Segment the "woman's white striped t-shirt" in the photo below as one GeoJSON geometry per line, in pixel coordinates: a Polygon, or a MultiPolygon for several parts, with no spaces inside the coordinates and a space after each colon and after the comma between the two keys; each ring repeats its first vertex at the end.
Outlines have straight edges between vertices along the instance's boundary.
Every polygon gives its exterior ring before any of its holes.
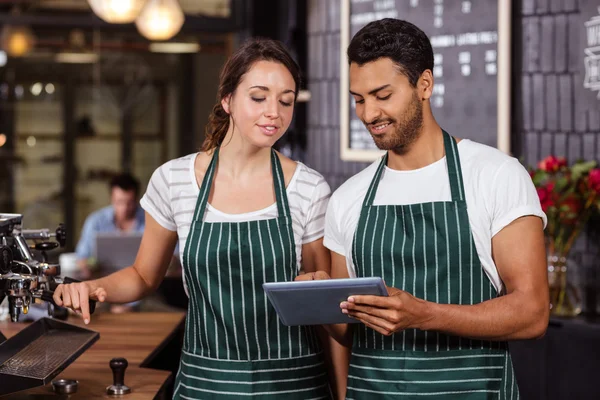
{"type": "MultiPolygon", "coordinates": [[[[194,163],[198,152],[169,161],[156,169],[151,178],[146,191],[140,202],[142,207],[164,228],[178,233],[180,258],[184,250],[199,193],[199,189],[194,172],[194,163]]],[[[298,161],[298,165],[286,191],[292,217],[298,269],[300,271],[302,263],[302,245],[318,240],[324,236],[325,214],[331,194],[330,188],[322,175],[298,161]]],[[[267,208],[243,214],[229,214],[221,212],[208,204],[203,221],[208,222],[241,222],[274,218],[278,215],[275,202],[267,208]]]]}

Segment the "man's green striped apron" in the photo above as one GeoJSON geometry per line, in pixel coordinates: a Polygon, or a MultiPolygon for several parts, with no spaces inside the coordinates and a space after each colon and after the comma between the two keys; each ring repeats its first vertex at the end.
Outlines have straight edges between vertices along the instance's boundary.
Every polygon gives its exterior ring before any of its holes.
{"type": "Polygon", "coordinates": [[[290,213],[282,169],[277,154],[272,150],[271,161],[278,212],[278,218],[237,223],[208,223],[203,220],[218,158],[217,148],[203,180],[183,256],[183,263],[189,296],[189,302],[182,356],[175,384],[174,399],[197,399],[272,398],[305,399],[328,398],[328,389],[326,373],[318,340],[312,329],[301,327],[287,327],[280,323],[262,288],[263,282],[292,281],[297,275],[295,247],[290,213]]]}
{"type": "MultiPolygon", "coordinates": [[[[387,161],[387,154],[383,157],[366,195],[354,239],[352,256],[357,276],[382,276],[387,285],[404,290],[419,298],[438,303],[475,304],[494,298],[497,293],[483,269],[477,254],[470,227],[457,144],[448,133],[443,132],[446,157],[452,197],[452,201],[402,205],[373,205],[378,185],[387,161]]],[[[354,337],[347,396],[356,399],[387,398],[474,399],[516,399],[519,395],[506,343],[469,339],[440,333],[408,329],[386,337],[363,325],[357,325],[354,337]]],[[[398,188],[398,190],[414,190],[414,188],[398,188]]]]}

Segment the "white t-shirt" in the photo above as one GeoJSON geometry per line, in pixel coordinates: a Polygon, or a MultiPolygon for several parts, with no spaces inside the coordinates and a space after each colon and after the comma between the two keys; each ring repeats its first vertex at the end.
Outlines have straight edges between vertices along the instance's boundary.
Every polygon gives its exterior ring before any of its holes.
{"type": "MultiPolygon", "coordinates": [[[[182,256],[194,213],[199,192],[199,188],[194,171],[194,163],[198,152],[168,162],[159,167],[152,175],[146,192],[139,203],[163,228],[178,232],[180,257],[182,256]]],[[[292,218],[298,270],[301,270],[302,256],[302,245],[312,242],[324,236],[325,213],[331,193],[330,188],[323,176],[298,161],[298,165],[286,190],[292,218]]],[[[278,215],[276,202],[264,209],[242,214],[229,214],[222,212],[208,204],[203,218],[204,222],[242,222],[274,218],[278,215]]]]}
{"type": "MultiPolygon", "coordinates": [[[[539,216],[546,226],[546,217],[541,208],[538,196],[529,174],[519,161],[494,148],[465,139],[458,143],[469,220],[477,251],[484,270],[494,286],[500,292],[504,288],[492,257],[492,237],[517,218],[527,215],[539,216]]],[[[327,212],[324,245],[331,250],[346,257],[348,272],[351,277],[356,276],[351,254],[352,244],[364,198],[381,159],[379,159],[368,167],[351,178],[335,191],[330,200],[327,212]]],[[[446,161],[446,157],[418,170],[400,171],[385,167],[373,205],[402,205],[451,200],[451,192],[446,161]]]]}

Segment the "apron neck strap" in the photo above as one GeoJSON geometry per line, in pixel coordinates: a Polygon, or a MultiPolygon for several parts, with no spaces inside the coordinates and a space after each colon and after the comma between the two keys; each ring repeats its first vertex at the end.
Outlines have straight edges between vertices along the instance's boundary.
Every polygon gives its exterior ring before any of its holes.
{"type": "MultiPolygon", "coordinates": [[[[443,133],[444,147],[450,184],[452,201],[464,201],[465,197],[462,177],[462,173],[458,151],[458,147],[456,142],[446,131],[442,130],[443,133]]],[[[363,203],[363,207],[369,207],[373,204],[379,183],[384,169],[387,164],[388,158],[388,153],[387,151],[383,157],[382,157],[366,195],[363,203]]]]}
{"type": "Polygon", "coordinates": [[[278,212],[278,217],[290,217],[290,212],[288,200],[286,191],[283,170],[279,158],[276,153],[274,149],[271,149],[271,165],[277,206],[278,212]]]}
{"type": "MultiPolygon", "coordinates": [[[[275,150],[271,149],[271,168],[273,177],[276,200],[279,218],[283,216],[290,217],[289,206],[287,196],[285,189],[285,183],[283,171],[278,157],[275,150]]],[[[202,182],[194,216],[194,220],[198,221],[203,219],[208,201],[209,196],[218,162],[218,158],[220,146],[214,149],[215,150],[202,182]]]]}
{"type": "Polygon", "coordinates": [[[451,191],[452,201],[465,201],[465,196],[462,173],[457,143],[452,136],[442,129],[444,140],[444,146],[451,191]]]}

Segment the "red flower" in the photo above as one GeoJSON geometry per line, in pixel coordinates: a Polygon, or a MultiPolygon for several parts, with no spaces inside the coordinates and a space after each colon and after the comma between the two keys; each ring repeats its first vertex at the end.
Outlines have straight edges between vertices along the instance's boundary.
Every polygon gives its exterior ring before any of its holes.
{"type": "Polygon", "coordinates": [[[542,171],[549,172],[555,172],[567,165],[566,159],[563,157],[557,157],[550,155],[544,159],[539,162],[538,166],[542,171]]]}
{"type": "Polygon", "coordinates": [[[599,193],[600,191],[600,168],[595,168],[597,169],[593,169],[589,172],[588,179],[588,183],[591,189],[592,188],[595,192],[599,193]]]}
{"type": "Polygon", "coordinates": [[[564,211],[561,216],[565,223],[572,223],[576,221],[583,206],[580,200],[574,195],[569,195],[564,201],[560,208],[567,207],[569,211],[564,211]]]}
{"type": "Polygon", "coordinates": [[[551,188],[549,191],[548,187],[541,187],[536,189],[539,197],[541,206],[543,211],[546,213],[550,207],[554,205],[554,202],[551,195],[551,188]]]}

